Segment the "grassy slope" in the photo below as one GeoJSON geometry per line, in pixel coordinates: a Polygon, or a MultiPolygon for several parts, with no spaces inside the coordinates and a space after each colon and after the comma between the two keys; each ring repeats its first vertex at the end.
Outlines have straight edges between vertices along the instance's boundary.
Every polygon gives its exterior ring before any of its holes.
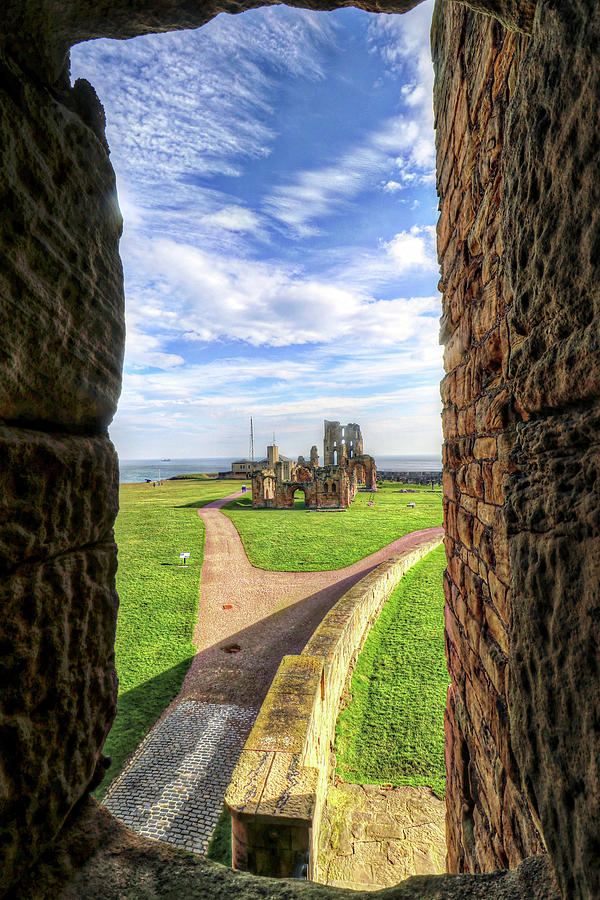
{"type": "Polygon", "coordinates": [[[120,485],[120,510],[115,526],[116,539],[119,546],[119,565],[117,580],[120,604],[115,645],[117,669],[120,681],[117,718],[107,739],[103,752],[112,758],[112,765],[95,795],[102,798],[109,783],[121,770],[126,759],[179,690],[194,654],[192,635],[197,612],[198,592],[204,545],[204,526],[196,510],[214,499],[226,496],[239,488],[239,482],[165,481],[162,487],[143,484],[120,485]],[[188,571],[179,568],[179,552],[191,551],[188,571]]]}
{"type": "Polygon", "coordinates": [[[395,785],[429,785],[439,796],[443,796],[445,781],[443,749],[443,717],[448,679],[444,652],[443,597],[442,574],[446,564],[443,546],[436,549],[409,571],[385,605],[362,650],[351,683],[352,701],[339,715],[336,737],[337,773],[345,780],[357,783],[391,783],[395,785]]]}
{"type": "Polygon", "coordinates": [[[405,486],[396,484],[384,484],[376,495],[360,492],[348,510],[341,512],[316,512],[297,507],[293,510],[252,509],[250,495],[234,501],[224,510],[238,530],[251,563],[260,568],[276,571],[316,571],[343,568],[373,553],[399,537],[416,530],[442,524],[442,495],[424,488],[413,494],[398,493],[399,488],[405,486]],[[366,505],[373,496],[375,506],[371,508],[366,505]],[[417,503],[414,509],[407,508],[410,502],[417,503]]]}

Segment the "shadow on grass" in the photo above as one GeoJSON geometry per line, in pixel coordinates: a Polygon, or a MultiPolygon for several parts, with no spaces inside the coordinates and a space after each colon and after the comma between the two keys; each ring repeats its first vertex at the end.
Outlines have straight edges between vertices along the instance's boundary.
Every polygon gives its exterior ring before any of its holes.
{"type": "MultiPolygon", "coordinates": [[[[231,510],[248,511],[253,511],[252,501],[252,497],[250,494],[235,499],[225,504],[222,508],[224,510],[233,509],[231,510]]],[[[257,512],[267,512],[270,510],[260,509],[254,511],[257,512]]]]}
{"type": "Polygon", "coordinates": [[[178,693],[194,657],[190,655],[176,665],[138,686],[119,694],[117,716],[103,748],[103,753],[112,758],[111,764],[99,786],[95,789],[94,794],[99,801],[103,798],[111,782],[122,770],[125,763],[165,709],[178,693]]]}
{"type": "Polygon", "coordinates": [[[305,504],[304,500],[294,499],[294,507],[270,508],[254,508],[252,505],[252,496],[246,496],[235,499],[222,506],[224,510],[245,511],[268,515],[274,512],[283,513],[287,513],[295,511],[302,512],[311,510],[305,504]]]}

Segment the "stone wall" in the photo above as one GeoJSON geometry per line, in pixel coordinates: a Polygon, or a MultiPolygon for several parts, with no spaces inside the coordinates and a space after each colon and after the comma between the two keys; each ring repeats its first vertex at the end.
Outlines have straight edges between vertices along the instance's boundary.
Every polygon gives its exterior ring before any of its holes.
{"type": "Polygon", "coordinates": [[[448,533],[447,646],[453,682],[447,709],[449,792],[448,809],[449,869],[484,871],[495,865],[509,865],[547,846],[556,865],[565,898],[592,898],[600,895],[600,871],[597,836],[600,829],[600,729],[599,500],[600,348],[598,172],[600,82],[597,55],[600,34],[600,9],[592,0],[569,3],[540,0],[531,39],[506,34],[497,24],[446,4],[438,7],[434,31],[438,141],[438,185],[442,204],[439,228],[447,375],[441,388],[444,403],[446,523],[448,533]]]}
{"type": "Polygon", "coordinates": [[[440,208],[438,241],[443,297],[442,335],[446,375],[442,383],[444,439],[443,455],[444,517],[448,566],[445,577],[447,658],[451,677],[446,716],[448,871],[483,872],[516,865],[523,858],[544,849],[537,813],[525,800],[510,734],[507,690],[511,624],[509,547],[503,482],[513,465],[509,456],[520,415],[515,403],[513,383],[508,370],[512,335],[508,322],[513,297],[504,289],[501,201],[503,190],[503,147],[506,115],[528,39],[508,32],[497,22],[451,3],[438,3],[433,27],[438,185],[440,208]]]}
{"type": "Polygon", "coordinates": [[[296,467],[290,478],[283,478],[282,463],[278,463],[276,472],[271,469],[260,470],[252,475],[252,503],[254,508],[266,508],[293,509],[297,492],[303,494],[306,508],[314,510],[342,510],[347,508],[356,496],[359,480],[363,480],[368,490],[376,491],[376,466],[373,458],[367,455],[362,455],[357,457],[346,459],[339,465],[311,466],[304,464],[296,467]]]}
{"type": "Polygon", "coordinates": [[[267,876],[288,877],[297,874],[306,858],[310,880],[319,880],[317,866],[321,813],[327,790],[331,752],[342,693],[356,653],[391,592],[409,568],[442,542],[438,529],[434,535],[425,536],[414,549],[381,564],[346,593],[327,614],[299,656],[284,657],[246,743],[226,794],[226,803],[232,817],[233,868],[267,876]]]}
{"type": "Polygon", "coordinates": [[[595,0],[547,1],[540,3],[529,50],[523,61],[507,121],[503,221],[506,262],[506,288],[514,297],[509,323],[511,342],[509,376],[513,378],[515,403],[523,421],[517,427],[511,454],[512,470],[506,482],[506,506],[511,568],[512,630],[509,691],[511,732],[524,787],[532,808],[537,808],[564,897],[576,899],[600,897],[600,290],[600,64],[600,6],[595,0]]]}
{"type": "Polygon", "coordinates": [[[121,220],[103,129],[102,110],[90,86],[83,82],[60,98],[22,72],[14,61],[0,58],[0,205],[3,214],[0,238],[0,549],[2,636],[0,659],[1,809],[0,894],[55,837],[70,811],[89,787],[116,709],[116,677],[113,651],[117,606],[114,584],[116,557],[112,528],[118,505],[118,464],[106,431],[118,399],[124,334],[122,273],[118,250],[121,220]]]}

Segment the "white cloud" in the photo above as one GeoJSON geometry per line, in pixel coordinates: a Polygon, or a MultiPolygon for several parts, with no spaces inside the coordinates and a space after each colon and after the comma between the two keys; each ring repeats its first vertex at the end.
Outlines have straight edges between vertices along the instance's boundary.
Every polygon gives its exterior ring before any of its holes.
{"type": "Polygon", "coordinates": [[[201,222],[206,225],[235,232],[258,232],[261,228],[261,219],[257,214],[250,210],[238,205],[233,204],[223,207],[215,212],[202,217],[201,222]]]}
{"type": "Polygon", "coordinates": [[[289,228],[299,237],[305,237],[319,233],[319,223],[329,215],[348,205],[349,201],[378,184],[383,173],[394,168],[404,183],[429,177],[432,163],[433,139],[431,134],[424,138],[422,124],[405,116],[399,116],[388,120],[380,128],[366,136],[362,144],[352,146],[331,164],[318,169],[300,171],[286,182],[278,185],[264,203],[264,210],[289,228]]]}
{"type": "Polygon", "coordinates": [[[188,367],[182,372],[166,371],[143,376],[135,373],[126,374],[118,418],[111,430],[119,439],[132,432],[145,433],[153,425],[149,438],[156,448],[155,455],[182,456],[236,454],[244,452],[248,416],[254,414],[257,447],[268,441],[274,429],[285,454],[307,453],[312,443],[321,444],[322,418],[336,418],[361,421],[367,451],[397,453],[438,452],[440,444],[440,409],[437,386],[441,365],[440,351],[429,358],[418,349],[405,356],[389,352],[383,354],[359,347],[357,358],[345,358],[341,353],[325,356],[323,350],[308,349],[301,361],[275,366],[270,358],[252,359],[243,357],[188,367]],[[329,365],[330,376],[324,384],[322,373],[325,364],[329,365]],[[389,373],[394,375],[395,388],[389,388],[389,373]]]}
{"type": "MultiPolygon", "coordinates": [[[[154,337],[150,350],[156,352],[156,334],[160,331],[165,342],[178,338],[193,341],[237,340],[256,346],[279,347],[315,343],[330,345],[339,340],[391,346],[416,335],[425,324],[429,328],[429,316],[438,312],[438,297],[377,299],[359,283],[352,283],[347,272],[316,278],[296,269],[272,262],[261,262],[206,251],[166,239],[158,239],[137,250],[136,266],[140,283],[147,286],[139,293],[129,292],[129,330],[133,337],[147,329],[154,337]]],[[[431,253],[433,238],[430,228],[416,228],[400,233],[379,248],[380,267],[397,274],[416,269],[429,269],[436,264],[431,253]]],[[[127,357],[142,365],[146,348],[139,338],[130,349],[127,357]]]]}
{"type": "Polygon", "coordinates": [[[164,370],[181,367],[185,362],[184,358],[177,354],[168,353],[161,351],[162,343],[161,337],[142,332],[134,325],[127,330],[126,364],[148,367],[154,367],[164,370]]]}
{"type": "Polygon", "coordinates": [[[417,269],[434,271],[437,267],[435,252],[435,228],[431,226],[414,226],[409,229],[398,233],[388,242],[383,242],[383,247],[395,264],[398,274],[403,274],[411,270],[417,269]]]}
{"type": "Polygon", "coordinates": [[[372,51],[380,54],[396,79],[401,74],[405,83],[399,91],[399,102],[402,112],[388,120],[346,151],[319,168],[300,171],[278,185],[264,203],[264,210],[301,238],[319,234],[321,222],[329,215],[347,207],[350,201],[369,188],[375,187],[385,173],[394,172],[385,181],[384,191],[399,190],[412,182],[430,183],[435,162],[432,101],[433,73],[429,47],[429,24],[431,17],[431,2],[426,2],[408,14],[395,16],[379,15],[374,17],[368,31],[372,51]]]}
{"type": "Polygon", "coordinates": [[[236,16],[220,15],[196,31],[144,36],[127,41],[100,40],[78,45],[71,52],[72,79],[83,76],[94,84],[106,108],[108,144],[114,145],[116,166],[135,173],[137,188],[171,182],[171,203],[183,197],[190,184],[176,181],[182,173],[239,175],[242,161],[269,155],[275,134],[264,119],[272,111],[271,98],[275,82],[268,70],[311,80],[324,78],[322,49],[335,41],[336,26],[332,18],[285,8],[246,13],[236,16]]]}
{"type": "Polygon", "coordinates": [[[433,170],[435,163],[435,154],[433,120],[433,72],[430,47],[430,27],[433,4],[432,0],[426,0],[410,12],[400,16],[380,15],[372,18],[369,28],[370,51],[378,54],[386,62],[389,77],[401,79],[404,83],[400,91],[403,104],[412,112],[408,120],[411,136],[410,146],[406,144],[398,160],[399,169],[407,166],[419,170],[433,170]]]}

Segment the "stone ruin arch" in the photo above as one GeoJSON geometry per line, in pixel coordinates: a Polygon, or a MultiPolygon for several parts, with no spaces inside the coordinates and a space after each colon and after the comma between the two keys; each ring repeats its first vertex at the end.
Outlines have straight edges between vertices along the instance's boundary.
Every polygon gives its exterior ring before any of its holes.
{"type": "Polygon", "coordinates": [[[303,494],[306,509],[311,508],[314,502],[312,486],[304,482],[296,482],[290,486],[286,492],[286,506],[290,508],[294,508],[296,495],[299,492],[303,494]]]}
{"type": "MultiPolygon", "coordinates": [[[[600,413],[599,188],[600,6],[593,0],[438,0],[431,32],[436,75],[437,181],[441,212],[438,228],[446,376],[442,382],[446,548],[446,646],[452,681],[446,713],[449,871],[486,873],[506,865],[519,871],[485,880],[487,897],[504,895],[582,900],[600,897],[599,663],[597,470],[600,413]]],[[[114,588],[116,557],[112,528],[117,509],[117,461],[106,433],[119,395],[123,345],[123,289],[118,247],[121,225],[100,104],[87,81],[68,86],[68,50],[75,41],[197,27],[221,11],[239,12],[256,2],[117,1],[6,0],[0,41],[0,188],[3,208],[0,407],[4,517],[1,543],[3,601],[2,792],[1,890],[30,888],[56,895],[70,882],[80,896],[108,896],[118,878],[107,862],[101,885],[93,882],[93,861],[105,846],[125,848],[119,878],[134,889],[136,876],[160,890],[168,879],[211,897],[218,880],[203,862],[129,835],[86,797],[103,770],[102,746],[115,714],[114,632],[118,603],[114,588]],[[159,859],[163,884],[151,880],[159,859]]],[[[426,881],[439,895],[479,887],[477,874],[465,881],[426,881]]],[[[363,9],[402,13],[415,0],[364,1],[363,9]]],[[[240,877],[226,872],[218,883],[239,890],[240,877]]],[[[326,0],[306,1],[314,9],[346,5],[326,0]]]]}
{"type": "Polygon", "coordinates": [[[345,465],[350,477],[356,482],[364,483],[367,490],[377,491],[376,478],[376,467],[373,457],[363,454],[348,460],[345,465]]]}

